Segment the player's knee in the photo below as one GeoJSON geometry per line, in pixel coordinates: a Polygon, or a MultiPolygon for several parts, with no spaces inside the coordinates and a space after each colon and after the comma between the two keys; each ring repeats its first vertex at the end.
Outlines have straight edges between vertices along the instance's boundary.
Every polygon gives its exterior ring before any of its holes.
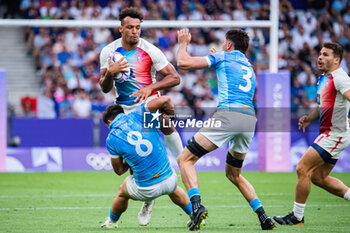
{"type": "Polygon", "coordinates": [[[312,183],[318,186],[322,186],[323,184],[324,179],[318,175],[314,174],[313,175],[312,173],[311,178],[312,183]]]}
{"type": "Polygon", "coordinates": [[[177,161],[179,166],[180,166],[186,163],[190,163],[193,164],[198,160],[197,157],[192,154],[191,153],[188,149],[185,148],[183,152],[182,150],[182,153],[178,156],[177,161]]]}
{"type": "Polygon", "coordinates": [[[240,173],[233,170],[235,169],[235,168],[228,166],[227,165],[225,169],[225,173],[226,177],[234,184],[237,185],[239,182],[240,177],[240,173]]]}
{"type": "Polygon", "coordinates": [[[296,168],[296,172],[298,177],[302,177],[307,176],[307,171],[303,165],[299,163],[296,168]]]}

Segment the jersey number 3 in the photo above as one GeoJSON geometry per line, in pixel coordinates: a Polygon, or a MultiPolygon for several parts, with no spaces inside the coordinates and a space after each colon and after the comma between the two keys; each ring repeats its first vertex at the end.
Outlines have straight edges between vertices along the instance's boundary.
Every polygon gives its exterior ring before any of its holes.
{"type": "Polygon", "coordinates": [[[250,80],[252,76],[252,71],[247,67],[242,65],[241,68],[246,71],[247,71],[247,74],[243,75],[243,79],[246,80],[247,83],[246,86],[239,85],[239,89],[245,92],[246,92],[250,91],[251,87],[251,80],[250,80]]]}
{"type": "Polygon", "coordinates": [[[140,132],[134,131],[130,131],[127,136],[127,140],[130,144],[135,146],[136,153],[142,157],[148,156],[152,151],[153,150],[153,146],[151,142],[145,139],[142,139],[142,136],[140,132]],[[146,149],[146,151],[144,151],[141,147],[141,145],[145,145],[142,147],[146,149]],[[134,139],[136,136],[136,140],[134,139]]]}

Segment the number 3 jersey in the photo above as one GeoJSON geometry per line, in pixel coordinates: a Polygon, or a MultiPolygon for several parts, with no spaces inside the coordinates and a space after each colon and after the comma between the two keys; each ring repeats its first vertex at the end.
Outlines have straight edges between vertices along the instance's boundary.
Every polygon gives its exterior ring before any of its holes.
{"type": "Polygon", "coordinates": [[[123,113],[118,114],[109,126],[110,132],[106,140],[106,146],[112,158],[122,157],[132,169],[136,184],[140,187],[147,187],[158,183],[168,178],[173,174],[165,147],[156,129],[151,129],[143,130],[143,114],[145,111],[145,103],[136,108],[136,110],[126,115],[123,113]]]}
{"type": "Polygon", "coordinates": [[[246,113],[255,115],[253,103],[253,99],[255,91],[255,87],[256,83],[254,70],[245,55],[237,50],[229,52],[224,51],[211,54],[205,57],[207,60],[209,67],[213,67],[216,73],[218,85],[219,99],[218,109],[223,108],[234,108],[238,111],[242,110],[246,113]]]}
{"type": "MultiPolygon", "coordinates": [[[[128,63],[130,67],[130,77],[126,81],[119,83],[115,81],[114,85],[116,86],[117,94],[116,103],[127,105],[132,105],[136,103],[134,101],[137,96],[129,97],[132,93],[141,89],[151,84],[156,82],[156,71],[159,71],[169,64],[169,63],[164,54],[157,47],[152,44],[141,38],[140,39],[136,49],[130,51],[126,51],[122,46],[121,39],[117,39],[103,48],[100,55],[100,69],[109,68],[109,58],[113,52],[118,52],[124,56],[125,56],[128,63]]],[[[159,93],[155,91],[150,95],[155,95],[159,93]]]]}

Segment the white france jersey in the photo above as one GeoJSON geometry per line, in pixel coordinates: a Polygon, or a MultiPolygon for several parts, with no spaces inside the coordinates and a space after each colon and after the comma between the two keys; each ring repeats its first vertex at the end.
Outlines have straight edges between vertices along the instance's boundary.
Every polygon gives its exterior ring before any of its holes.
{"type": "Polygon", "coordinates": [[[342,95],[346,92],[350,90],[350,78],[345,71],[341,67],[330,74],[331,75],[321,75],[318,80],[317,85],[317,102],[319,107],[320,121],[320,133],[345,133],[349,134],[350,132],[348,121],[348,117],[350,102],[342,95]]]}
{"type": "MultiPolygon", "coordinates": [[[[124,82],[120,83],[114,82],[117,92],[116,103],[127,105],[133,105],[137,96],[129,97],[132,93],[141,89],[151,84],[156,82],[156,71],[159,71],[168,65],[169,63],[167,59],[160,49],[145,40],[140,38],[136,49],[130,51],[126,51],[122,46],[122,40],[121,38],[114,41],[103,48],[100,55],[100,69],[109,68],[109,58],[113,52],[118,52],[125,56],[130,66],[130,78],[124,82]]],[[[160,94],[156,91],[150,95],[155,95],[160,94]]]]}
{"type": "Polygon", "coordinates": [[[218,109],[222,108],[223,109],[228,108],[233,110],[237,109],[237,111],[255,116],[255,113],[253,103],[253,99],[255,91],[256,82],[254,70],[245,55],[237,50],[229,52],[224,51],[211,54],[205,57],[207,60],[209,67],[213,67],[216,73],[218,85],[219,99],[218,109]]]}

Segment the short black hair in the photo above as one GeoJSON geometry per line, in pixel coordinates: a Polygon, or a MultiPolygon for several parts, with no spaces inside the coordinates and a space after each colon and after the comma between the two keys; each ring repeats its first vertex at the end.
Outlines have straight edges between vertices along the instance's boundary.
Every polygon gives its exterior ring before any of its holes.
{"type": "Polygon", "coordinates": [[[249,44],[249,38],[248,34],[244,31],[240,29],[232,29],[227,32],[225,36],[226,40],[228,40],[232,42],[234,44],[235,50],[238,50],[245,54],[248,48],[249,44]]]}
{"type": "Polygon", "coordinates": [[[127,8],[126,8],[121,11],[119,15],[119,20],[122,22],[124,18],[128,17],[128,16],[132,18],[138,18],[142,23],[143,17],[143,16],[141,12],[138,9],[131,7],[127,8]]]}
{"type": "Polygon", "coordinates": [[[113,121],[116,116],[121,113],[124,113],[124,111],[122,107],[118,104],[111,104],[113,105],[108,106],[104,112],[103,112],[102,116],[102,120],[103,120],[105,124],[106,124],[110,123],[107,121],[109,120],[113,121]]]}
{"type": "Polygon", "coordinates": [[[322,47],[329,49],[331,49],[333,51],[334,57],[338,57],[340,58],[340,62],[338,63],[341,63],[343,56],[343,48],[339,43],[333,42],[328,42],[324,43],[322,47]]]}

